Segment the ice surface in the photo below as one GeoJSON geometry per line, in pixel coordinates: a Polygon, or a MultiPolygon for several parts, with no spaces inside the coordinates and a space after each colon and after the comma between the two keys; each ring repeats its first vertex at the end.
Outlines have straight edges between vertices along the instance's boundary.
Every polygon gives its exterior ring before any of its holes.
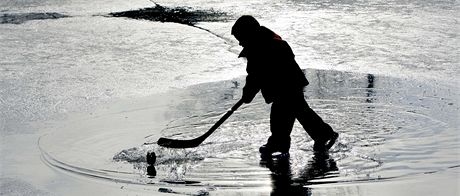
{"type": "MultiPolygon", "coordinates": [[[[281,182],[291,176],[294,183],[287,186],[308,194],[317,190],[302,187],[337,182],[359,182],[373,180],[394,182],[409,177],[417,182],[437,174],[448,178],[458,163],[458,86],[459,82],[458,49],[458,1],[288,1],[278,2],[264,0],[246,1],[159,0],[154,2],[167,7],[191,7],[197,10],[213,10],[226,13],[235,18],[243,14],[252,14],[264,25],[274,30],[290,43],[302,68],[309,68],[306,73],[312,83],[306,93],[309,104],[342,135],[329,158],[319,159],[310,153],[312,143],[299,126],[295,126],[293,149],[289,168],[281,172],[288,175],[273,176],[270,168],[260,167],[257,149],[267,136],[269,107],[260,100],[244,107],[199,148],[192,150],[174,151],[156,148],[153,143],[159,136],[191,138],[199,135],[210,126],[240,97],[242,78],[226,81],[245,74],[244,61],[235,58],[241,49],[229,33],[233,21],[197,22],[194,27],[178,24],[108,17],[109,13],[140,9],[155,6],[151,1],[137,0],[63,1],[59,0],[27,1],[3,0],[0,4],[0,17],[20,24],[0,23],[0,119],[2,179],[6,179],[7,189],[40,194],[50,192],[70,194],[62,188],[76,190],[75,195],[109,190],[111,186],[99,186],[93,179],[101,179],[103,185],[108,179],[124,183],[111,193],[126,194],[132,184],[140,185],[130,190],[138,193],[158,185],[169,188],[161,179],[199,181],[201,187],[194,190],[172,190],[184,194],[208,191],[246,188],[243,192],[249,195],[277,191],[272,181],[281,182]],[[145,172],[146,166],[142,155],[148,150],[156,150],[162,159],[157,163],[158,176],[150,179],[145,172]],[[85,179],[78,183],[54,171],[64,171],[85,179]],[[321,175],[311,175],[311,169],[319,169],[321,175]],[[24,176],[35,170],[41,170],[36,176],[24,176]],[[69,16],[53,20],[41,20],[62,15],[69,16]],[[37,150],[36,143],[41,134],[40,147],[42,151],[37,150]],[[328,167],[317,167],[318,163],[327,163],[328,167]],[[121,105],[114,104],[120,99],[125,100],[121,105]],[[40,162],[40,151],[44,162],[40,162]]],[[[326,188],[324,195],[339,193],[357,195],[363,186],[353,184],[351,188],[326,188]]],[[[435,186],[447,186],[426,179],[422,186],[412,186],[426,194],[439,193],[435,186]]]]}

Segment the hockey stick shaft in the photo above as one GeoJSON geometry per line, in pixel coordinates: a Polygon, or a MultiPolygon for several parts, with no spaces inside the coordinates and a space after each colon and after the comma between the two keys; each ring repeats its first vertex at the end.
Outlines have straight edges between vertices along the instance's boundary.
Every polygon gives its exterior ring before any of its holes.
{"type": "Polygon", "coordinates": [[[235,111],[243,104],[243,100],[239,100],[224,116],[219,119],[219,121],[214,124],[208,131],[199,137],[195,138],[196,139],[185,140],[181,140],[164,138],[160,138],[157,142],[157,144],[164,147],[173,148],[191,148],[196,147],[199,145],[208,137],[226,120],[232,115],[234,111],[235,111]]]}

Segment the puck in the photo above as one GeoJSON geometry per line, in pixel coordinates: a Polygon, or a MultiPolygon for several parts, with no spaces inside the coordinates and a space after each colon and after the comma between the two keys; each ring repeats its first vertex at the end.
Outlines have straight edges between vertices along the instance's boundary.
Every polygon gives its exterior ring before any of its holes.
{"type": "Polygon", "coordinates": [[[152,151],[150,152],[148,152],[146,158],[148,164],[150,165],[154,165],[156,161],[156,156],[154,152],[152,151]]]}

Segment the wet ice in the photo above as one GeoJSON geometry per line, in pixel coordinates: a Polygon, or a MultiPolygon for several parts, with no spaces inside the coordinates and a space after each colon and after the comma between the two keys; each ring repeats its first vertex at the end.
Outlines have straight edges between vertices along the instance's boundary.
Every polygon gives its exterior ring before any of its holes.
{"type": "MultiPolygon", "coordinates": [[[[200,83],[226,80],[244,75],[244,63],[235,58],[239,49],[229,33],[231,22],[197,22],[194,27],[178,24],[105,17],[109,13],[140,9],[153,6],[149,1],[103,1],[1,1],[1,14],[9,19],[23,18],[19,24],[7,23],[0,25],[1,52],[0,83],[0,128],[6,139],[2,144],[10,144],[10,135],[37,133],[34,122],[44,122],[46,128],[40,143],[45,163],[84,177],[143,185],[142,189],[147,189],[149,183],[161,183],[160,179],[189,179],[207,183],[212,187],[272,187],[269,168],[260,167],[257,149],[267,136],[269,107],[260,101],[246,106],[198,149],[172,152],[152,146],[148,150],[156,150],[165,159],[157,165],[163,168],[154,179],[148,178],[145,172],[142,144],[151,142],[160,136],[183,138],[192,138],[202,133],[239,98],[243,81],[227,81],[222,87],[215,83],[203,84],[178,98],[168,112],[162,112],[155,106],[136,107],[126,111],[127,106],[113,109],[113,100],[128,99],[129,103],[138,101],[142,97],[169,90],[186,91],[188,86],[200,83]],[[84,113],[73,121],[53,124],[50,120],[60,121],[76,112],[84,113]],[[60,13],[71,16],[52,20],[40,20],[51,16],[42,13],[60,13]],[[157,118],[170,119],[158,129],[151,128],[161,124],[150,123],[157,118]],[[99,107],[112,109],[117,115],[94,111],[99,107]],[[121,152],[126,154],[115,161],[113,156],[121,152]],[[131,116],[135,111],[147,111],[141,115],[131,116]]],[[[339,71],[335,72],[307,70],[308,78],[319,83],[309,86],[306,93],[309,103],[341,132],[341,138],[331,152],[330,163],[335,162],[338,169],[312,180],[302,173],[312,167],[308,164],[316,158],[310,153],[312,142],[298,125],[294,131],[295,142],[290,162],[292,178],[299,180],[294,186],[322,183],[393,179],[409,176],[420,179],[418,174],[431,174],[457,167],[458,132],[458,79],[452,76],[458,75],[456,18],[458,13],[458,1],[383,1],[376,2],[324,1],[271,3],[263,0],[255,1],[170,1],[158,2],[166,7],[194,7],[200,10],[214,9],[237,15],[243,13],[254,14],[266,25],[274,29],[291,44],[302,67],[339,71]],[[340,71],[351,71],[363,74],[349,74],[340,71]]],[[[11,157],[32,157],[31,152],[11,149],[4,155],[5,175],[21,178],[24,164],[11,157]]],[[[37,177],[27,176],[32,186],[53,187],[37,177]]],[[[20,180],[7,180],[11,187],[28,187],[20,180]]],[[[36,145],[36,139],[15,145],[36,145]]],[[[67,188],[80,189],[80,185],[67,188]]]]}

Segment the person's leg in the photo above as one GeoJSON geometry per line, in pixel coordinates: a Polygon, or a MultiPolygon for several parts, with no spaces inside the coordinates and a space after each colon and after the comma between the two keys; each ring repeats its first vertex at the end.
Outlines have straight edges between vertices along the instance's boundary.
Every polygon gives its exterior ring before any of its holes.
{"type": "MultiPolygon", "coordinates": [[[[295,119],[295,115],[292,109],[293,105],[289,102],[283,101],[276,101],[272,103],[271,109],[270,120],[270,125],[271,135],[268,140],[266,147],[265,152],[277,152],[275,151],[284,152],[289,152],[290,144],[290,136],[293,126],[295,119]]],[[[262,147],[261,149],[261,154],[262,153],[262,147]]]]}
{"type": "Polygon", "coordinates": [[[323,121],[321,117],[314,111],[310,108],[307,102],[306,102],[302,93],[295,96],[296,97],[296,101],[297,106],[295,112],[295,117],[300,123],[306,131],[315,142],[314,150],[322,150],[323,147],[327,149],[331,147],[335,141],[338,136],[337,132],[334,132],[331,126],[323,121]],[[331,142],[328,144],[327,142],[331,142]]]}

